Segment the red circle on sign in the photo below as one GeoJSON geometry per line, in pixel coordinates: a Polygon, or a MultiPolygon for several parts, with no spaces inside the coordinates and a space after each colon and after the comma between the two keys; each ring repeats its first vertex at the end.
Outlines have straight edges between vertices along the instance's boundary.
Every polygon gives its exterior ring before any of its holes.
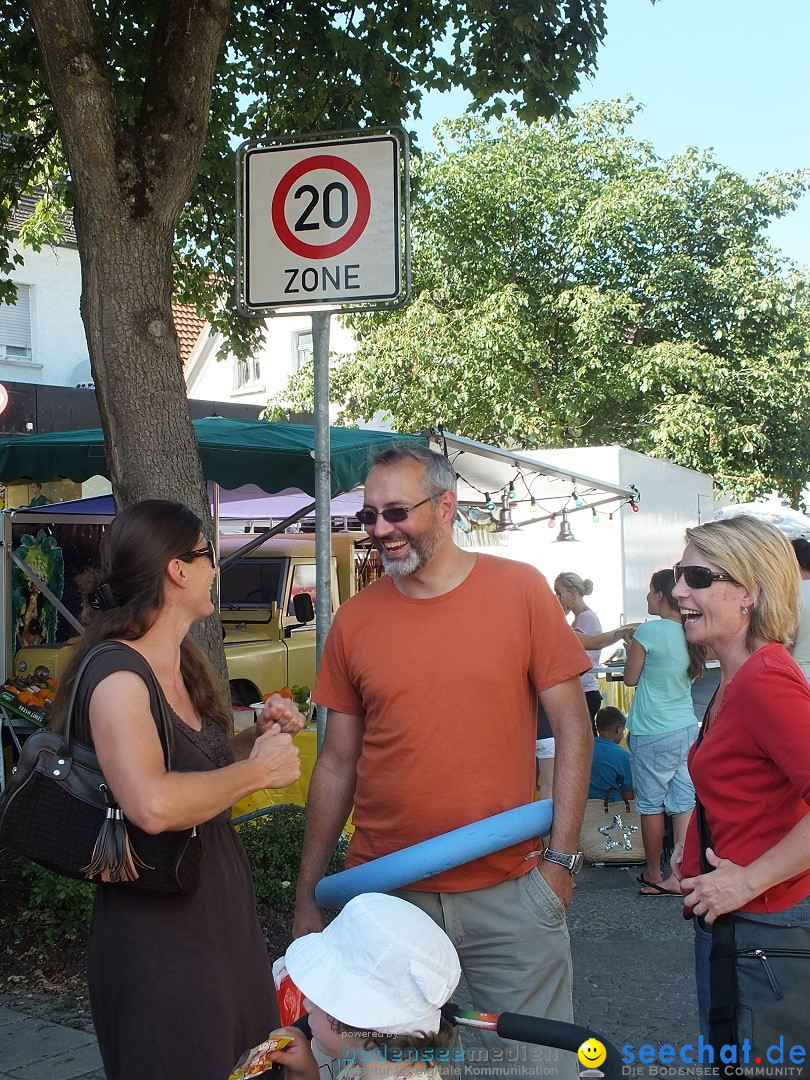
{"type": "Polygon", "coordinates": [[[271,210],[272,221],[279,239],[289,250],[298,255],[316,259],[329,258],[344,252],[360,238],[369,220],[371,204],[371,196],[367,182],[358,168],[349,162],[332,155],[317,155],[295,164],[282,178],[273,196],[271,210]],[[357,200],[357,210],[354,222],[342,237],[332,243],[321,245],[308,244],[297,237],[288,226],[285,214],[285,202],[292,185],[305,174],[318,169],[330,169],[343,175],[353,186],[357,200]]]}

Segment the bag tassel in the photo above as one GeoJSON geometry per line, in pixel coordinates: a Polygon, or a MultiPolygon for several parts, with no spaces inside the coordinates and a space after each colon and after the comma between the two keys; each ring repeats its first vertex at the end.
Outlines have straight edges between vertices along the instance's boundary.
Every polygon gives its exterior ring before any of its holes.
{"type": "Polygon", "coordinates": [[[81,870],[88,879],[98,878],[104,883],[130,882],[139,879],[138,869],[152,869],[138,857],[130,842],[123,813],[111,799],[105,787],[104,794],[108,804],[105,818],[95,843],[90,863],[81,870]]]}

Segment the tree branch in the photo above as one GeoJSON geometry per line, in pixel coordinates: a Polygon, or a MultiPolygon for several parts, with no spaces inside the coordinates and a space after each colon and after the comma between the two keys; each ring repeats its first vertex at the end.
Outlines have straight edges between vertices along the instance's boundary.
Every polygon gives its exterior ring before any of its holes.
{"type": "Polygon", "coordinates": [[[96,30],[95,18],[89,0],[29,0],[28,7],[35,27],[52,104],[57,116],[61,136],[73,178],[79,190],[86,194],[96,192],[100,196],[114,197],[117,188],[116,169],[116,146],[118,139],[118,120],[114,96],[105,58],[96,30]]]}
{"type": "Polygon", "coordinates": [[[173,228],[191,189],[206,137],[212,86],[218,58],[230,16],[231,0],[163,0],[154,33],[141,107],[133,139],[135,216],[156,211],[170,219],[173,228]]]}

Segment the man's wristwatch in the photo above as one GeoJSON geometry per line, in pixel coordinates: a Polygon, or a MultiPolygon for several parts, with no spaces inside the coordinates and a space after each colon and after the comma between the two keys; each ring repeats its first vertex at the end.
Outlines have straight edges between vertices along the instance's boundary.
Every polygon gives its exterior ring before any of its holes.
{"type": "Polygon", "coordinates": [[[542,857],[547,861],[566,867],[572,876],[581,870],[584,861],[582,852],[578,851],[574,853],[566,853],[557,851],[550,848],[546,848],[542,857]]]}

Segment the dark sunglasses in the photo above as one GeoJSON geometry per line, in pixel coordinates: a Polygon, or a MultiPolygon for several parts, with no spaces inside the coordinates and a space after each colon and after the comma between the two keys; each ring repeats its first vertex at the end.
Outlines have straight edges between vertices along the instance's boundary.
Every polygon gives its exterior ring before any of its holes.
{"type": "Polygon", "coordinates": [[[735,579],[728,574],[719,572],[715,572],[706,567],[697,565],[683,565],[679,563],[673,567],[676,583],[682,576],[689,588],[704,589],[709,587],[716,581],[730,581],[738,584],[735,579]]]}
{"type": "Polygon", "coordinates": [[[180,560],[188,562],[193,561],[194,559],[207,556],[211,562],[212,568],[217,568],[216,552],[212,541],[208,540],[205,546],[197,549],[192,550],[177,556],[180,560]]]}
{"type": "Polygon", "coordinates": [[[364,526],[374,526],[379,515],[387,522],[391,524],[404,522],[413,510],[441,496],[444,492],[426,498],[411,506],[404,506],[387,508],[380,511],[368,508],[364,508],[356,512],[356,519],[364,526]]]}

